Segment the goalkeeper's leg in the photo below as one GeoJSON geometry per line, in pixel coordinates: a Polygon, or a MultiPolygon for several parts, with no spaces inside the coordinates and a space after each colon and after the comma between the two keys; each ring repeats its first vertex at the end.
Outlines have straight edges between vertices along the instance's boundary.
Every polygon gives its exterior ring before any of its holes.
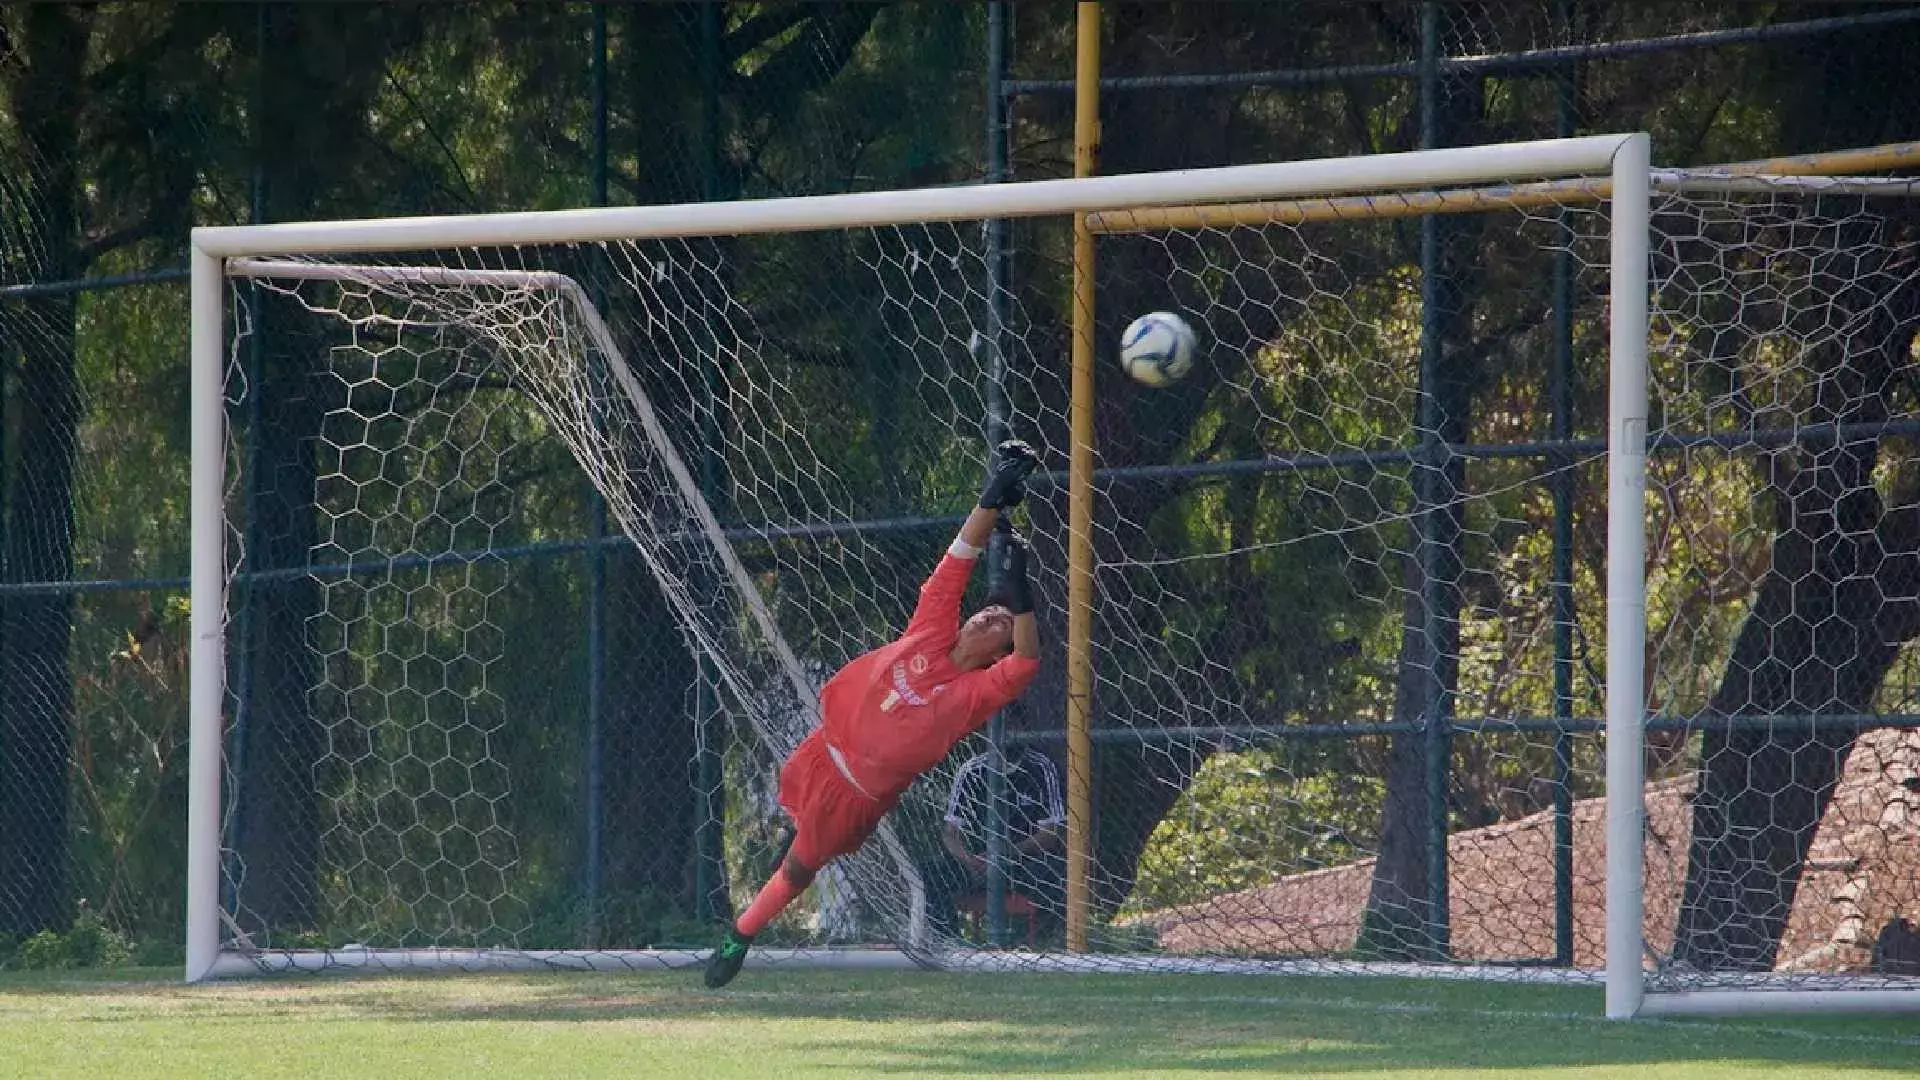
{"type": "Polygon", "coordinates": [[[812,881],[817,871],[790,851],[772,876],[760,890],[753,901],[728,929],[711,956],[705,971],[705,984],[711,988],[719,988],[731,981],[743,965],[749,948],[760,931],[796,899],[812,881]]]}
{"type": "Polygon", "coordinates": [[[794,823],[787,850],[777,869],[745,911],[733,922],[710,958],[705,972],[706,986],[717,988],[731,981],[743,965],[753,939],[810,885],[818,870],[835,857],[856,851],[877,827],[889,806],[860,795],[842,780],[826,752],[818,733],[802,743],[782,769],[779,799],[794,823]]]}

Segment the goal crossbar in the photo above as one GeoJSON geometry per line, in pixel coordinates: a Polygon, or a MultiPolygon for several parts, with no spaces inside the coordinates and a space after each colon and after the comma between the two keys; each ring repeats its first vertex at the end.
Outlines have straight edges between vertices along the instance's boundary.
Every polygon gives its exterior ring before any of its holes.
{"type": "Polygon", "coordinates": [[[1174,204],[1437,187],[1508,177],[1542,178],[1607,173],[1622,146],[1638,136],[1616,134],[1355,157],[1097,177],[709,203],[196,228],[191,235],[195,253],[211,256],[360,253],[468,246],[499,246],[825,230],[857,227],[1051,215],[1174,204]]]}

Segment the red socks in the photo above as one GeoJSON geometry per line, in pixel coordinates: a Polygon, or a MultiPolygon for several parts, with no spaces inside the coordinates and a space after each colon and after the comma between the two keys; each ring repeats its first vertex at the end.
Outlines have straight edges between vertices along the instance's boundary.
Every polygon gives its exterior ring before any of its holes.
{"type": "Polygon", "coordinates": [[[756,935],[795,899],[804,891],[791,883],[782,866],[766,883],[746,911],[740,915],[735,924],[737,932],[749,938],[756,935]]]}

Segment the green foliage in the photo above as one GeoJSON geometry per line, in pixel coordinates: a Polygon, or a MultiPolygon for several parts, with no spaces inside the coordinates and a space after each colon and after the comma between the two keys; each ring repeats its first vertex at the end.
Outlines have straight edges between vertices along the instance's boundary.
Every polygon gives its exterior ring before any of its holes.
{"type": "Polygon", "coordinates": [[[1135,913],[1166,908],[1268,883],[1281,875],[1347,862],[1372,849],[1384,787],[1379,776],[1329,771],[1300,776],[1297,771],[1311,758],[1277,746],[1214,755],[1204,764],[1178,802],[1155,829],[1140,860],[1138,881],[1125,911],[1135,913]]]}
{"type": "Polygon", "coordinates": [[[26,970],[47,970],[67,967],[65,938],[52,930],[37,932],[22,943],[16,955],[20,967],[26,970]]]}
{"type": "MultiPolygon", "coordinates": [[[[90,968],[115,968],[126,964],[136,956],[134,947],[124,936],[107,924],[101,915],[83,902],[70,928],[64,934],[47,929],[25,938],[9,956],[0,950],[0,967],[15,967],[25,970],[56,970],[90,968]]],[[[139,956],[152,956],[155,951],[142,949],[139,956]]]]}

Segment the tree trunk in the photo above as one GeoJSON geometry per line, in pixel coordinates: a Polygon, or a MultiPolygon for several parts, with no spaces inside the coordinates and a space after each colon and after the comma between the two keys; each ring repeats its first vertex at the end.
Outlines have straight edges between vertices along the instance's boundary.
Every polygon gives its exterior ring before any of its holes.
{"type": "Polygon", "coordinates": [[[693,854],[698,800],[689,797],[696,783],[687,771],[695,761],[695,726],[689,716],[694,666],[650,571],[635,553],[624,551],[609,557],[606,648],[604,787],[605,896],[609,909],[605,927],[608,947],[651,944],[645,940],[622,940],[646,935],[651,928],[628,923],[623,913],[643,918],[663,907],[685,916],[691,915],[693,854]]]}
{"type": "MultiPolygon", "coordinates": [[[[69,593],[9,597],[0,626],[0,751],[0,896],[10,903],[0,906],[0,931],[24,935],[47,928],[64,929],[72,914],[67,905],[68,775],[72,737],[70,647],[73,596],[69,593]]],[[[79,401],[73,366],[73,300],[66,297],[32,302],[31,335],[24,335],[16,386],[19,450],[11,490],[12,518],[6,540],[7,578],[17,582],[59,582],[72,578],[74,453],[79,401]]]]}
{"type": "MultiPolygon", "coordinates": [[[[64,929],[71,918],[66,893],[72,686],[69,662],[73,600],[72,594],[9,597],[0,616],[0,933],[28,934],[44,929],[64,929]]],[[[7,581],[66,581],[72,577],[76,435],[81,407],[74,360],[75,302],[71,296],[28,300],[17,325],[20,365],[17,376],[18,459],[8,479],[10,518],[4,548],[7,581]]],[[[27,223],[47,259],[34,270],[45,281],[74,276],[73,251],[78,239],[78,194],[73,163],[78,149],[78,103],[71,89],[80,83],[92,10],[78,7],[36,6],[29,9],[21,49],[26,58],[12,91],[29,164],[24,188],[38,204],[37,219],[27,223]]]]}
{"type": "MultiPolygon", "coordinates": [[[[322,675],[309,628],[322,609],[321,587],[310,578],[292,577],[242,585],[231,600],[243,673],[231,753],[236,755],[230,843],[236,854],[236,920],[246,933],[313,929],[323,920],[317,876],[320,857],[319,766],[322,736],[312,697],[322,675]]],[[[320,324],[297,300],[262,289],[253,294],[254,341],[242,343],[242,355],[259,357],[245,384],[257,422],[244,430],[248,466],[243,570],[293,569],[308,564],[318,537],[316,441],[331,403],[320,324]]],[[[357,130],[348,89],[317,114],[308,95],[318,89],[305,49],[325,52],[335,32],[327,12],[274,3],[263,9],[259,63],[273,74],[261,76],[252,133],[257,174],[256,209],[267,220],[301,219],[314,214],[323,182],[317,162],[357,130]]]]}
{"type": "MultiPolygon", "coordinates": [[[[1771,560],[1707,711],[1713,717],[1799,717],[1867,712],[1901,645],[1920,629],[1915,610],[1917,513],[1911,506],[1885,511],[1873,482],[1880,442],[1869,439],[1788,449],[1761,463],[1773,471],[1776,530],[1771,560]]],[[[1769,727],[1703,733],[1688,866],[1673,959],[1703,970],[1762,971],[1773,968],[1808,850],[1859,730],[1788,719],[1769,727]]],[[[1920,291],[1908,265],[1896,273],[1851,274],[1851,286],[1837,303],[1863,313],[1861,330],[1817,354],[1817,379],[1801,424],[1869,424],[1886,419],[1920,319],[1920,291]]],[[[1836,250],[1830,257],[1854,259],[1854,250],[1836,250]]]]}
{"type": "MultiPolygon", "coordinates": [[[[603,657],[602,851],[604,868],[598,924],[601,943],[609,947],[649,945],[653,919],[666,912],[689,918],[696,909],[694,893],[696,831],[704,806],[698,797],[694,684],[698,669],[648,568],[634,553],[614,549],[606,557],[603,657]]],[[[698,133],[709,119],[710,101],[696,96],[688,109],[688,87],[702,85],[700,41],[706,12],[669,5],[635,5],[620,12],[618,61],[627,95],[628,134],[641,165],[631,195],[636,203],[681,203],[701,198],[703,187],[698,133]],[[648,123],[669,101],[674,122],[648,123]]],[[[665,395],[680,382],[660,379],[648,345],[632,328],[646,322],[634,308],[639,302],[611,268],[590,259],[591,273],[606,283],[604,314],[623,339],[625,352],[657,408],[670,417],[687,406],[665,395]]],[[[719,57],[717,36],[712,43],[715,64],[719,57]]]]}
{"type": "MultiPolygon", "coordinates": [[[[315,928],[320,918],[316,873],[321,849],[316,768],[321,750],[321,734],[311,697],[322,673],[308,629],[322,602],[319,584],[309,577],[292,577],[244,585],[235,592],[235,617],[245,634],[239,645],[246,674],[234,750],[241,755],[234,791],[232,845],[238,857],[237,921],[249,932],[315,928]]],[[[259,423],[246,432],[254,468],[248,476],[245,570],[287,569],[307,565],[317,539],[314,507],[318,471],[314,443],[327,408],[313,320],[293,299],[262,291],[256,309],[261,364],[248,392],[258,396],[259,423]]]]}
{"type": "MultiPolygon", "coordinates": [[[[1464,461],[1455,457],[1415,478],[1422,496],[1426,536],[1415,540],[1404,569],[1405,603],[1393,718],[1399,723],[1447,722],[1451,709],[1442,709],[1443,698],[1458,685],[1461,508],[1450,497],[1466,488],[1464,461]],[[1426,618],[1427,604],[1435,605],[1431,638],[1426,618]],[[1427,581],[1427,566],[1434,569],[1434,582],[1427,581]]],[[[1432,769],[1447,767],[1430,761],[1428,733],[1423,729],[1391,736],[1378,852],[1358,944],[1361,952],[1389,959],[1437,959],[1440,951],[1438,915],[1431,905],[1433,820],[1429,786],[1432,769]]],[[[1455,300],[1440,315],[1444,342],[1440,376],[1433,388],[1441,421],[1434,434],[1441,443],[1465,440],[1471,403],[1464,379],[1451,359],[1471,323],[1457,290],[1443,285],[1442,294],[1455,300]]],[[[1458,235],[1457,222],[1447,222],[1443,232],[1458,235]]]]}

